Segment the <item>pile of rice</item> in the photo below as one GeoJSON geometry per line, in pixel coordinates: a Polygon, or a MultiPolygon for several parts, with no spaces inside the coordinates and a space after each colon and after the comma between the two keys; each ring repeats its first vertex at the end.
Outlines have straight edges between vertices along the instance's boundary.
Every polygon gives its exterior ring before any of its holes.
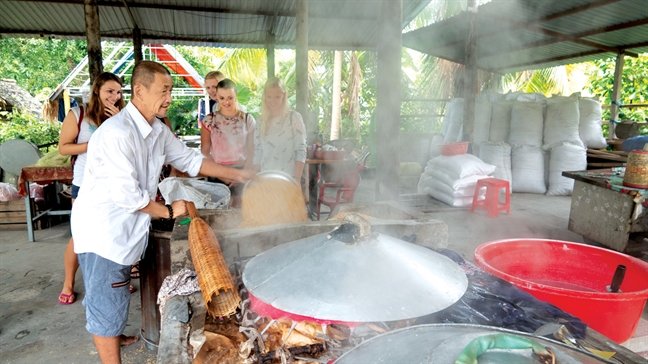
{"type": "Polygon", "coordinates": [[[304,198],[300,187],[292,182],[278,178],[265,177],[261,177],[247,184],[243,192],[241,202],[242,214],[242,221],[240,227],[257,227],[285,223],[307,221],[307,213],[304,198]]]}

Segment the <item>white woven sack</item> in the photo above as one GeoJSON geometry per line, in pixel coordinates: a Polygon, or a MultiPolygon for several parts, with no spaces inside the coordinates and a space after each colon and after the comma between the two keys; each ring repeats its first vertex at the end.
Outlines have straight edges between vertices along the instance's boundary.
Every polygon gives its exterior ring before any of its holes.
{"type": "Polygon", "coordinates": [[[479,157],[479,148],[481,144],[489,141],[490,130],[491,114],[492,107],[490,102],[487,97],[481,96],[476,100],[475,109],[474,131],[473,138],[473,154],[479,157]]]}
{"type": "Polygon", "coordinates": [[[511,113],[514,101],[500,101],[492,104],[489,140],[493,142],[508,142],[510,130],[511,113]]]}
{"type": "Polygon", "coordinates": [[[443,142],[444,138],[442,134],[436,134],[432,139],[430,146],[430,158],[433,158],[437,156],[441,155],[441,150],[440,146],[445,143],[443,142]]]}
{"type": "Polygon", "coordinates": [[[472,204],[473,197],[455,197],[451,196],[433,188],[430,188],[429,195],[436,199],[454,207],[462,207],[471,206],[472,204]]]}
{"type": "Polygon", "coordinates": [[[439,180],[433,179],[431,184],[431,188],[450,196],[455,197],[471,197],[474,195],[476,187],[476,182],[471,185],[457,189],[454,189],[449,185],[439,180]]]}
{"type": "Polygon", "coordinates": [[[579,136],[584,145],[588,148],[598,149],[607,147],[607,142],[603,135],[602,126],[602,115],[601,104],[597,99],[591,98],[579,98],[579,136]]]}
{"type": "Polygon", "coordinates": [[[460,154],[462,155],[444,156],[438,156],[430,160],[426,169],[426,172],[430,167],[430,171],[435,170],[441,170],[454,180],[477,175],[487,176],[493,173],[496,167],[492,165],[485,163],[475,156],[470,154],[460,154]]]}
{"type": "Polygon", "coordinates": [[[542,103],[546,101],[547,97],[541,93],[526,93],[519,91],[517,92],[511,92],[505,95],[504,95],[506,100],[511,100],[523,102],[538,102],[542,103]]]}
{"type": "Polygon", "coordinates": [[[417,187],[417,193],[420,194],[428,194],[429,187],[430,187],[432,182],[432,178],[429,174],[423,173],[422,173],[419,180],[417,187]]]}
{"type": "Polygon", "coordinates": [[[572,171],[585,170],[587,167],[587,150],[580,145],[576,145],[566,142],[562,142],[553,146],[550,151],[549,174],[549,186],[546,195],[571,195],[573,190],[574,180],[561,175],[563,171],[572,171]]]}
{"type": "Polygon", "coordinates": [[[536,102],[528,102],[516,101],[512,108],[511,116],[510,133],[508,142],[511,146],[522,145],[527,145],[541,148],[543,139],[543,107],[542,103],[536,102]]]}
{"type": "Polygon", "coordinates": [[[437,180],[449,186],[454,190],[458,190],[470,187],[471,186],[475,186],[477,181],[484,178],[492,178],[491,176],[475,175],[467,177],[460,179],[454,179],[448,176],[444,171],[440,170],[431,170],[426,174],[434,180],[437,180]]]}
{"type": "Polygon", "coordinates": [[[482,145],[480,149],[480,159],[486,163],[497,166],[492,176],[495,178],[505,180],[509,182],[509,185],[512,185],[511,156],[511,146],[505,143],[496,143],[490,142],[482,145]]]}
{"type": "Polygon", "coordinates": [[[544,127],[543,149],[548,150],[555,144],[561,142],[569,142],[576,145],[582,145],[579,134],[579,114],[578,97],[574,96],[572,97],[554,97],[547,100],[547,104],[544,127]]]}
{"type": "Polygon", "coordinates": [[[512,192],[531,193],[543,194],[546,192],[544,154],[543,149],[529,146],[519,146],[512,149],[511,154],[512,192]]]}
{"type": "Polygon", "coordinates": [[[449,143],[456,142],[460,136],[460,132],[463,122],[464,100],[463,98],[455,98],[448,103],[446,107],[446,113],[444,117],[444,125],[448,119],[448,125],[447,130],[444,134],[444,143],[449,143]]]}

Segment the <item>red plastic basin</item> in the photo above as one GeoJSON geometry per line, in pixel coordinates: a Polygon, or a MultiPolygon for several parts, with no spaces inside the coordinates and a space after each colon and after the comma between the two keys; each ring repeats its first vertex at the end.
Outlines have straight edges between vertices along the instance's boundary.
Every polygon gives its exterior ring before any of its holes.
{"type": "Polygon", "coordinates": [[[535,239],[511,239],[490,242],[480,245],[475,252],[475,262],[484,270],[508,281],[539,299],[550,303],[579,318],[593,329],[619,343],[623,342],[631,338],[638,325],[648,294],[648,263],[621,253],[587,245],[555,240],[535,239]],[[625,278],[620,288],[621,293],[610,293],[606,291],[619,264],[626,266],[625,278]]]}

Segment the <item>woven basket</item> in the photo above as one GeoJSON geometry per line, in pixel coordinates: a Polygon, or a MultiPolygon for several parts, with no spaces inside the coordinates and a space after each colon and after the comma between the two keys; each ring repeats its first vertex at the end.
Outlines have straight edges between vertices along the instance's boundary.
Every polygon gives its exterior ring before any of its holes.
{"type": "Polygon", "coordinates": [[[220,248],[217,238],[209,225],[199,216],[195,206],[192,202],[188,202],[187,206],[191,219],[188,236],[190,251],[208,313],[213,317],[229,316],[234,313],[240,305],[241,300],[220,248]]]}

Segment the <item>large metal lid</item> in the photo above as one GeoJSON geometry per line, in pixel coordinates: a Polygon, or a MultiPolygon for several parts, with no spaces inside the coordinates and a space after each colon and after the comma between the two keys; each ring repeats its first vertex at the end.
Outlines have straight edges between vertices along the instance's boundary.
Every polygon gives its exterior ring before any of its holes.
{"type": "Polygon", "coordinates": [[[0,145],[0,168],[14,175],[20,175],[22,168],[37,163],[42,156],[42,154],[36,145],[27,141],[19,139],[15,139],[13,140],[9,140],[0,145]]]}
{"type": "MultiPolygon", "coordinates": [[[[494,327],[466,324],[433,324],[415,326],[393,331],[380,335],[368,340],[346,353],[336,360],[334,364],[379,363],[424,363],[439,364],[454,363],[461,352],[473,339],[483,336],[501,333],[513,335],[533,340],[545,347],[549,347],[556,357],[556,362],[563,364],[591,364],[606,363],[606,361],[589,353],[583,352],[554,341],[524,333],[494,327]]],[[[539,363],[538,359],[532,355],[530,350],[497,349],[488,351],[479,357],[479,363],[510,363],[531,364],[539,363]]]]}
{"type": "Polygon", "coordinates": [[[282,311],[323,320],[358,322],[392,321],[424,316],[444,309],[459,300],[466,291],[468,282],[463,270],[450,259],[427,248],[382,234],[371,234],[368,222],[354,214],[348,214],[339,228],[330,233],[317,235],[281,245],[258,255],[248,262],[243,273],[243,281],[248,290],[258,299],[282,311]]]}

